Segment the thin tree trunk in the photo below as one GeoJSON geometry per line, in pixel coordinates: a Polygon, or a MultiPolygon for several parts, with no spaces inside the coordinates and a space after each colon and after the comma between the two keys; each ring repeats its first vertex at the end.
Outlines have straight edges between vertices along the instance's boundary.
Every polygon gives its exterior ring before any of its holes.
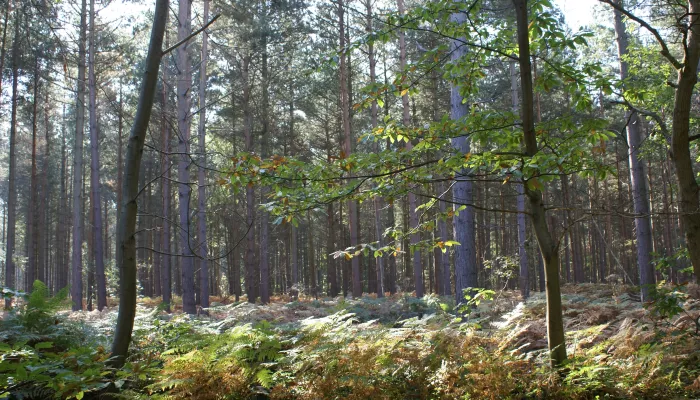
{"type": "MultiPolygon", "coordinates": [[[[252,185],[246,186],[246,223],[248,231],[246,236],[247,244],[245,259],[245,284],[247,299],[249,303],[255,303],[256,297],[255,289],[258,278],[255,266],[255,216],[254,189],[252,185]]],[[[253,153],[252,128],[252,114],[250,106],[250,100],[251,86],[249,70],[252,55],[247,54],[243,57],[242,64],[243,100],[245,150],[249,153],[253,153]]]]}
{"type": "Polygon", "coordinates": [[[82,295],[83,291],[82,276],[82,259],[83,203],[83,193],[81,189],[83,178],[83,152],[85,105],[85,93],[86,29],[87,5],[86,0],[82,0],[79,45],[78,78],[78,84],[76,107],[76,130],[73,153],[74,158],[73,177],[73,226],[72,259],[72,275],[71,296],[73,300],[72,307],[73,311],[82,310],[82,295]]]}
{"type": "MultiPolygon", "coordinates": [[[[566,352],[559,278],[559,261],[558,246],[551,236],[546,219],[546,209],[542,200],[542,192],[530,189],[524,184],[526,194],[530,201],[531,209],[531,219],[544,261],[547,303],[546,307],[547,335],[552,366],[560,366],[566,359],[566,352]]],[[[513,0],[516,11],[522,102],[521,113],[526,155],[533,158],[538,152],[537,140],[534,124],[533,86],[530,59],[530,49],[529,42],[527,0],[513,0]]]]}
{"type": "Polygon", "coordinates": [[[47,257],[49,251],[48,240],[50,230],[49,207],[49,203],[50,189],[49,185],[50,161],[50,148],[51,140],[49,120],[49,91],[45,90],[45,95],[44,119],[45,135],[45,143],[41,181],[41,190],[39,210],[41,220],[40,225],[44,228],[38,230],[39,240],[40,245],[37,252],[38,262],[37,279],[47,284],[48,288],[53,286],[49,284],[49,279],[47,257]]]}
{"type": "Polygon", "coordinates": [[[136,282],[136,257],[135,234],[138,209],[137,197],[139,189],[139,176],[141,161],[153,103],[157,88],[158,72],[162,55],[162,46],[168,11],[168,0],[157,0],[154,14],[154,18],[137,109],[128,143],[125,167],[125,178],[123,190],[125,201],[120,206],[122,215],[117,231],[117,255],[116,264],[120,267],[121,275],[119,309],[112,347],[111,367],[119,368],[124,364],[131,338],[136,310],[137,287],[136,282]]]}
{"type": "MultiPolygon", "coordinates": [[[[9,144],[8,193],[8,199],[6,212],[7,216],[7,225],[5,271],[5,286],[11,288],[16,288],[16,267],[14,262],[14,258],[16,235],[16,219],[17,197],[16,183],[17,167],[16,154],[17,130],[18,82],[19,76],[20,38],[19,34],[20,30],[22,10],[18,8],[15,11],[15,28],[12,53],[12,93],[11,118],[9,144]]],[[[5,308],[11,307],[11,298],[5,298],[5,308]]]]}
{"type": "MultiPolygon", "coordinates": [[[[200,283],[200,302],[202,308],[209,308],[209,276],[208,251],[206,211],[206,142],[205,138],[206,132],[206,96],[208,49],[208,33],[204,30],[202,40],[199,91],[199,120],[198,133],[199,148],[201,155],[200,164],[198,168],[198,235],[200,259],[199,281],[200,283]]],[[[209,18],[209,0],[204,0],[204,6],[203,21],[208,22],[209,18]]]]}
{"type": "MultiPolygon", "coordinates": [[[[268,156],[269,148],[269,137],[270,133],[269,124],[269,89],[268,66],[268,58],[267,43],[268,39],[267,12],[267,2],[263,1],[262,11],[263,17],[262,30],[263,28],[261,48],[262,52],[261,58],[262,102],[261,156],[264,160],[268,156]]],[[[260,213],[260,243],[259,264],[260,278],[259,293],[262,304],[267,304],[270,300],[270,292],[269,249],[270,245],[269,240],[269,213],[263,209],[260,213]]],[[[264,185],[261,189],[261,202],[265,202],[267,197],[268,188],[264,185]]]]}
{"type": "MultiPolygon", "coordinates": [[[[419,217],[416,211],[417,205],[417,201],[416,194],[412,191],[418,189],[416,188],[408,192],[408,209],[410,236],[410,246],[414,246],[420,241],[419,222],[419,217]]],[[[411,249],[411,260],[416,297],[421,298],[424,294],[424,286],[421,259],[421,251],[416,247],[411,249]]],[[[400,68],[402,74],[406,72],[406,54],[405,31],[400,29],[399,34],[400,68]]],[[[408,129],[411,123],[408,93],[402,94],[402,120],[404,129],[408,129]]],[[[397,0],[399,16],[405,14],[404,4],[404,0],[397,0]]],[[[410,140],[406,144],[406,149],[410,151],[414,147],[410,140]]]]}
{"type": "Polygon", "coordinates": [[[31,292],[36,277],[37,265],[37,253],[39,232],[38,221],[39,216],[38,203],[39,187],[37,169],[37,132],[39,81],[39,55],[37,51],[35,59],[33,83],[32,126],[31,178],[30,176],[29,202],[27,226],[27,235],[26,233],[28,251],[25,287],[26,292],[31,292]]]}
{"type": "MultiPolygon", "coordinates": [[[[652,241],[649,194],[644,163],[640,158],[640,153],[642,142],[642,135],[640,130],[641,120],[636,112],[628,110],[625,116],[627,131],[628,152],[629,160],[631,189],[633,194],[633,203],[635,214],[635,227],[637,250],[637,260],[641,289],[641,297],[643,302],[650,300],[650,285],[655,284],[654,270],[651,263],[652,241]]],[[[615,29],[617,37],[618,50],[620,61],[620,79],[624,82],[628,77],[628,64],[626,60],[628,53],[628,40],[625,23],[622,14],[614,9],[615,29]]],[[[695,208],[698,205],[696,192],[695,208]]],[[[618,0],[619,5],[622,0],[618,0]]]]}
{"type": "MultiPolygon", "coordinates": [[[[166,312],[171,312],[172,293],[171,272],[171,229],[170,224],[171,206],[172,196],[171,198],[170,170],[172,166],[171,160],[169,154],[171,149],[170,144],[171,140],[170,135],[170,125],[167,118],[169,107],[167,88],[170,84],[167,63],[162,67],[162,109],[161,122],[162,126],[161,139],[161,158],[160,162],[161,170],[161,178],[162,210],[161,241],[160,250],[164,254],[160,255],[161,260],[160,271],[161,295],[166,312]]],[[[165,46],[168,47],[168,38],[166,33],[165,46]]]]}
{"type": "MultiPolygon", "coordinates": [[[[340,61],[339,72],[342,126],[344,137],[344,157],[349,157],[352,152],[352,145],[353,139],[350,124],[350,107],[348,81],[348,68],[346,64],[346,47],[345,24],[345,8],[343,0],[338,0],[338,13],[340,46],[340,61]]],[[[350,245],[354,250],[358,245],[359,238],[358,229],[358,217],[357,202],[353,200],[348,200],[348,223],[350,230],[350,245]]],[[[359,255],[351,258],[352,272],[352,296],[357,298],[362,296],[362,287],[359,255]]]]}
{"type": "MultiPolygon", "coordinates": [[[[120,208],[123,201],[123,190],[122,192],[123,184],[123,145],[122,141],[123,131],[123,105],[122,86],[120,81],[119,88],[119,101],[118,124],[117,149],[117,189],[116,187],[117,195],[116,226],[119,226],[121,217],[120,208]]],[[[117,249],[115,237],[115,260],[117,249]]]]}
{"type": "MultiPolygon", "coordinates": [[[[518,246],[519,268],[519,283],[521,294],[524,299],[528,299],[530,291],[528,257],[526,247],[526,238],[527,232],[525,208],[525,192],[522,182],[516,183],[517,197],[517,212],[518,246]]],[[[517,77],[514,60],[509,63],[511,79],[512,107],[514,112],[518,112],[519,108],[519,103],[517,77]]]]}
{"type": "Polygon", "coordinates": [[[93,224],[92,228],[93,236],[92,234],[95,268],[95,276],[97,291],[97,305],[100,312],[106,305],[106,283],[104,261],[104,246],[102,236],[102,220],[101,201],[99,148],[97,110],[97,100],[96,102],[97,91],[95,73],[95,54],[96,50],[95,37],[96,33],[95,16],[95,0],[90,0],[90,27],[89,50],[89,69],[88,73],[89,79],[89,99],[90,115],[89,120],[91,152],[91,167],[92,214],[93,224]]]}

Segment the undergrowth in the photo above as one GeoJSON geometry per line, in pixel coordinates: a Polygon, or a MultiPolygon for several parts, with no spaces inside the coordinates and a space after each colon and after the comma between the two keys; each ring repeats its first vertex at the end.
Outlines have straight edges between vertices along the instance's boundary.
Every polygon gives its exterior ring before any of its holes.
{"type": "MultiPolygon", "coordinates": [[[[660,285],[654,302],[645,309],[625,296],[625,291],[605,285],[581,285],[564,289],[564,314],[566,319],[569,360],[561,372],[548,368],[541,295],[535,294],[529,302],[518,304],[517,295],[512,292],[473,294],[470,303],[456,312],[453,303],[433,295],[420,300],[402,295],[385,298],[298,300],[261,306],[244,303],[218,304],[210,309],[210,317],[170,316],[155,308],[139,307],[131,358],[123,370],[113,371],[103,366],[110,354],[79,335],[58,347],[59,339],[31,344],[22,335],[54,335],[58,330],[82,324],[62,318],[51,329],[31,322],[54,317],[61,298],[49,299],[44,293],[2,322],[16,326],[13,336],[4,336],[0,349],[2,373],[11,373],[0,382],[7,395],[11,386],[30,381],[32,387],[46,389],[45,398],[77,398],[100,394],[104,398],[181,399],[436,399],[679,399],[700,397],[700,340],[693,320],[700,312],[700,305],[687,289],[660,285]]],[[[94,327],[93,337],[108,337],[112,315],[108,313],[82,323],[94,327]]]]}

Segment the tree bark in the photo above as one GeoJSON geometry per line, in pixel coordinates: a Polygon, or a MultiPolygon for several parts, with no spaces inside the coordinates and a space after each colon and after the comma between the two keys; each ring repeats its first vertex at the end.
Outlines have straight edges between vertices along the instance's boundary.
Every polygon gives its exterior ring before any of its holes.
{"type": "Polygon", "coordinates": [[[128,143],[125,164],[125,179],[123,189],[125,200],[120,206],[122,215],[117,231],[117,256],[116,263],[120,268],[121,273],[119,309],[112,347],[112,358],[110,362],[113,367],[119,368],[124,364],[131,338],[136,310],[137,287],[136,282],[136,256],[135,235],[138,207],[137,198],[139,189],[138,182],[142,156],[158,80],[158,72],[162,55],[162,46],[168,11],[168,0],[156,0],[154,18],[137,109],[128,143]]]}

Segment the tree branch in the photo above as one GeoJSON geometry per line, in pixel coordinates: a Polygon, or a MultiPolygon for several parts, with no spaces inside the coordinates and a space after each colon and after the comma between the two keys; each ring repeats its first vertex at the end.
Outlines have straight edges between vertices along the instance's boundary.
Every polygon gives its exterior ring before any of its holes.
{"type": "Polygon", "coordinates": [[[162,52],[162,56],[164,56],[178,47],[182,45],[206,29],[218,19],[222,14],[217,14],[206,24],[199,29],[195,31],[182,40],[173,45],[162,52]]]}
{"type": "Polygon", "coordinates": [[[683,68],[684,64],[678,61],[670,52],[667,45],[661,36],[660,33],[645,21],[630,12],[612,0],[598,0],[598,1],[609,5],[630,19],[636,22],[650,32],[655,38],[661,47],[660,53],[678,70],[683,68]]]}

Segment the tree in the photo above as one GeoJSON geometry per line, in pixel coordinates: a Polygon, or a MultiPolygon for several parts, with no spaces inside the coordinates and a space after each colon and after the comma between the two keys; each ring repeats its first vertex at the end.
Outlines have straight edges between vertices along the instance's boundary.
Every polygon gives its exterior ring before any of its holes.
{"type": "Polygon", "coordinates": [[[90,114],[89,119],[91,158],[90,169],[91,173],[90,177],[92,216],[92,244],[96,278],[98,310],[102,311],[106,304],[106,284],[104,260],[104,247],[102,233],[103,222],[102,218],[100,176],[100,160],[98,130],[97,100],[97,88],[95,74],[96,33],[95,16],[95,0],[90,0],[90,27],[89,50],[88,69],[89,101],[90,114]]]}
{"type": "Polygon", "coordinates": [[[189,156],[190,126],[191,119],[190,104],[190,94],[192,78],[188,44],[186,40],[191,32],[191,0],[178,0],[178,42],[186,41],[176,49],[176,67],[178,72],[177,85],[178,157],[178,181],[179,233],[181,245],[181,266],[183,311],[189,314],[196,314],[194,271],[194,254],[192,250],[190,239],[190,221],[189,214],[192,189],[189,185],[190,175],[189,170],[191,163],[189,156]]]}
{"type": "Polygon", "coordinates": [[[136,259],[136,221],[138,209],[137,197],[139,192],[138,179],[147,131],[157,87],[158,73],[163,52],[162,47],[168,12],[168,0],[157,0],[144,72],[140,90],[138,105],[128,142],[124,169],[125,177],[123,191],[125,198],[124,203],[120,205],[122,215],[117,230],[117,264],[120,269],[120,294],[119,311],[112,346],[112,367],[122,367],[128,352],[136,311],[137,286],[136,281],[137,270],[136,259]]]}
{"type": "MultiPolygon", "coordinates": [[[[683,217],[682,227],[685,233],[686,244],[696,280],[700,280],[700,213],[696,210],[700,209],[700,187],[696,181],[690,149],[691,142],[696,138],[690,135],[690,122],[691,104],[695,85],[697,81],[698,64],[700,57],[700,0],[690,0],[671,9],[680,12],[677,24],[683,32],[684,43],[682,62],[674,56],[658,30],[626,9],[618,0],[598,0],[609,5],[616,11],[634,21],[652,34],[661,48],[660,53],[674,69],[676,73],[676,82],[670,85],[675,89],[673,103],[672,124],[670,141],[671,155],[679,187],[679,210],[683,217]]],[[[665,125],[662,120],[653,114],[647,113],[645,115],[655,119],[665,125]]],[[[630,154],[634,145],[630,142],[630,154]]],[[[621,37],[618,33],[618,44],[621,37]]]]}
{"type": "MultiPolygon", "coordinates": [[[[339,70],[340,94],[342,129],[344,137],[343,152],[343,158],[348,157],[352,154],[353,146],[353,137],[350,125],[350,103],[348,90],[347,48],[346,49],[345,6],[343,0],[338,0],[338,25],[339,47],[339,70]]],[[[348,200],[347,204],[348,210],[348,222],[350,229],[350,247],[356,248],[359,244],[358,219],[358,207],[356,202],[352,200],[348,200]]],[[[362,296],[362,287],[360,265],[360,260],[358,256],[351,259],[352,279],[352,296],[357,298],[362,296]]]]}
{"type": "MultiPolygon", "coordinates": [[[[455,215],[453,220],[454,238],[460,244],[455,250],[455,295],[457,304],[463,301],[465,288],[478,288],[476,263],[474,221],[474,211],[471,205],[473,201],[473,186],[468,170],[460,170],[453,188],[453,200],[457,209],[461,203],[467,206],[462,212],[455,208],[455,215]]],[[[450,116],[453,120],[458,121],[468,115],[468,105],[460,93],[461,87],[455,83],[451,88],[450,104],[451,108],[450,116]]],[[[465,56],[467,49],[461,42],[464,40],[456,39],[451,41],[452,51],[451,56],[452,62],[456,63],[465,56]]],[[[470,153],[470,145],[467,137],[460,136],[452,139],[452,146],[459,152],[466,155],[470,153]]],[[[455,23],[460,25],[466,23],[466,16],[463,12],[453,13],[451,18],[455,23]]]]}
{"type": "Polygon", "coordinates": [[[79,43],[78,73],[77,86],[76,115],[76,128],[73,152],[73,209],[72,218],[73,222],[72,243],[72,274],[71,293],[73,311],[82,310],[82,296],[83,290],[82,273],[83,269],[82,260],[83,204],[83,194],[81,189],[83,180],[83,151],[85,108],[85,83],[86,37],[87,25],[86,21],[87,13],[87,5],[86,0],[82,0],[81,5],[79,43]]]}
{"type": "MultiPolygon", "coordinates": [[[[546,209],[543,202],[541,191],[535,187],[531,187],[527,184],[523,186],[530,203],[531,220],[544,261],[547,303],[546,307],[547,335],[551,361],[552,366],[560,366],[566,359],[566,353],[561,298],[561,290],[559,280],[559,254],[558,245],[552,237],[546,219],[546,209]]],[[[532,79],[530,46],[528,28],[528,0],[513,0],[516,14],[518,53],[518,61],[520,69],[521,91],[522,96],[521,113],[525,154],[529,157],[534,157],[539,153],[534,121],[534,95],[532,79]]],[[[538,178],[536,173],[531,179],[533,183],[538,178]]]]}
{"type": "MultiPolygon", "coordinates": [[[[199,149],[202,155],[201,163],[198,167],[198,235],[200,259],[200,272],[199,276],[201,307],[205,308],[209,308],[209,281],[208,254],[206,210],[206,108],[207,59],[208,57],[208,34],[205,30],[202,39],[199,93],[199,122],[198,131],[199,149]]],[[[204,22],[209,20],[209,0],[204,0],[204,22]]]]}
{"type": "MultiPolygon", "coordinates": [[[[23,8],[17,7],[15,10],[15,22],[12,52],[12,95],[9,149],[8,185],[7,220],[7,225],[5,270],[5,286],[12,288],[16,288],[16,266],[14,261],[14,257],[16,238],[16,218],[17,196],[16,185],[17,163],[16,158],[17,148],[17,119],[19,67],[20,47],[21,46],[20,37],[21,16],[23,12],[23,8]]],[[[5,307],[9,308],[11,304],[11,298],[5,299],[5,307]]]]}

